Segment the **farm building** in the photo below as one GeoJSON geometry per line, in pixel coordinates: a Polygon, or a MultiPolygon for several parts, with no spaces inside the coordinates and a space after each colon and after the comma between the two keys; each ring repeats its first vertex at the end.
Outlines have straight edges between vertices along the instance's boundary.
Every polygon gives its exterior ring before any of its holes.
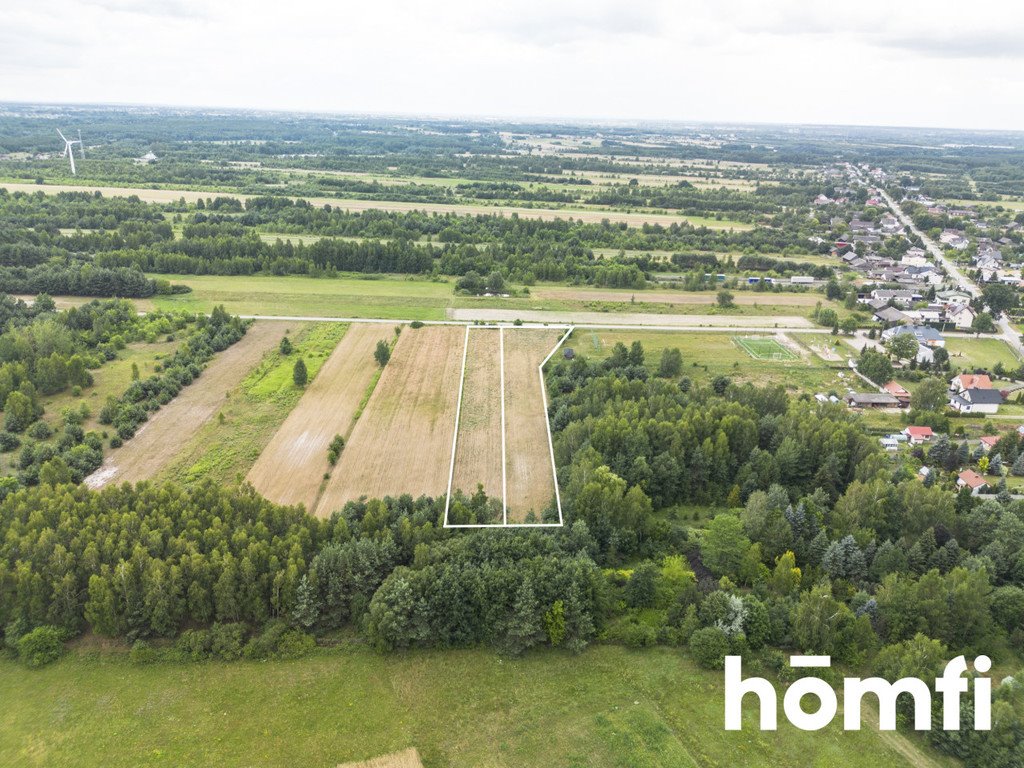
{"type": "Polygon", "coordinates": [[[853,393],[846,395],[845,400],[850,408],[875,408],[898,407],[899,403],[898,399],[892,395],[887,393],[853,393]]]}
{"type": "Polygon", "coordinates": [[[890,381],[884,385],[883,389],[898,399],[900,407],[906,407],[910,405],[911,399],[911,393],[898,383],[894,381],[890,381]]]}

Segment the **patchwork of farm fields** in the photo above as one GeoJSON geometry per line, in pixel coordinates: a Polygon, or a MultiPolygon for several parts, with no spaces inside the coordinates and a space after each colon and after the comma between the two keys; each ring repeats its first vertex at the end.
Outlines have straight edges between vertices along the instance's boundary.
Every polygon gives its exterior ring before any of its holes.
{"type": "Polygon", "coordinates": [[[107,456],[102,466],[86,479],[86,484],[95,488],[114,482],[135,482],[151,478],[172,461],[198,430],[223,406],[226,395],[266,353],[278,343],[288,324],[276,322],[253,323],[242,339],[216,356],[197,379],[151,417],[130,440],[107,456]]]}
{"type": "Polygon", "coordinates": [[[316,508],[317,515],[325,518],[351,500],[403,494],[440,496],[446,492],[464,345],[465,330],[461,327],[433,326],[403,331],[372,395],[358,421],[316,508]]]}
{"type": "Polygon", "coordinates": [[[313,510],[323,482],[324,473],[330,470],[327,458],[328,447],[336,434],[348,438],[367,389],[375,382],[378,368],[373,359],[374,350],[378,341],[390,341],[394,334],[393,326],[387,325],[355,324],[348,329],[338,345],[247,475],[247,479],[268,499],[283,504],[302,504],[313,510]]]}
{"type": "Polygon", "coordinates": [[[503,513],[501,519],[476,522],[509,523],[541,522],[544,511],[554,506],[555,487],[539,366],[555,347],[564,331],[560,329],[490,328],[469,328],[467,333],[465,370],[452,471],[452,490],[472,494],[480,483],[491,498],[502,499],[503,513]]]}

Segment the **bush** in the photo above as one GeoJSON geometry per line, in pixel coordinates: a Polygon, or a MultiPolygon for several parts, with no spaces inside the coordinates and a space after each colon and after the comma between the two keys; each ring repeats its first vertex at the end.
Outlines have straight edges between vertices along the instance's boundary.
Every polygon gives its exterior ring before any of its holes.
{"type": "Polygon", "coordinates": [[[242,655],[247,659],[257,660],[264,659],[287,659],[298,658],[311,652],[316,646],[315,639],[310,635],[296,629],[292,629],[282,622],[275,622],[268,625],[260,635],[252,639],[245,647],[242,655]]]}
{"type": "Polygon", "coordinates": [[[707,627],[695,631],[689,640],[689,647],[699,665],[708,669],[724,669],[724,658],[730,651],[730,643],[724,632],[716,627],[707,627]]]}
{"type": "Polygon", "coordinates": [[[17,650],[20,661],[30,668],[38,668],[57,660],[64,653],[64,632],[56,627],[45,625],[36,628],[21,637],[17,642],[17,650]]]}
{"type": "Polygon", "coordinates": [[[160,658],[160,652],[143,640],[137,640],[133,645],[129,654],[129,659],[132,664],[145,664],[152,663],[160,658]]]}
{"type": "Polygon", "coordinates": [[[9,452],[17,449],[20,445],[20,439],[14,434],[7,431],[0,431],[0,452],[9,452]]]}
{"type": "Polygon", "coordinates": [[[177,649],[188,659],[194,661],[201,661],[209,658],[212,644],[211,631],[203,629],[201,630],[187,630],[181,634],[176,644],[177,649]]]}
{"type": "Polygon", "coordinates": [[[414,329],[418,329],[424,327],[424,322],[417,320],[415,320],[410,323],[410,328],[414,329]]]}
{"type": "Polygon", "coordinates": [[[44,440],[52,436],[52,431],[46,422],[42,421],[36,421],[27,429],[26,434],[30,437],[39,440],[44,440]]]}
{"type": "Polygon", "coordinates": [[[245,626],[240,623],[225,623],[223,624],[215,624],[211,627],[210,634],[211,642],[210,651],[213,656],[227,661],[235,660],[241,657],[244,641],[245,626]]]}

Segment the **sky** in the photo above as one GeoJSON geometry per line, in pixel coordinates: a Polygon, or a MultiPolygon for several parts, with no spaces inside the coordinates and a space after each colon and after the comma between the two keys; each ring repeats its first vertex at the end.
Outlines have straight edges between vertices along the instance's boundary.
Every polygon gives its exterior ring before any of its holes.
{"type": "Polygon", "coordinates": [[[155,104],[356,113],[519,118],[646,120],[884,125],[1024,130],[1024,3],[1008,0],[861,0],[853,4],[803,0],[422,0],[246,0],[11,0],[3,9],[0,27],[0,101],[155,104]]]}

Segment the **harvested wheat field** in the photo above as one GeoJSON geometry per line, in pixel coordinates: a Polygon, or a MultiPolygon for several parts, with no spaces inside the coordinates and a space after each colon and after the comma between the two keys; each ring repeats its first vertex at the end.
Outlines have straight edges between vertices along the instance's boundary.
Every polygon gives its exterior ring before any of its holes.
{"type": "Polygon", "coordinates": [[[554,498],[554,479],[549,450],[547,427],[538,368],[562,336],[562,331],[543,329],[517,329],[504,331],[507,501],[508,523],[523,522],[530,510],[534,511],[538,519],[554,498]]]}
{"type": "Polygon", "coordinates": [[[323,480],[323,474],[331,469],[327,459],[328,446],[336,434],[347,439],[352,429],[359,406],[378,369],[373,354],[378,340],[390,341],[393,336],[393,325],[353,324],[347,331],[293,410],[275,434],[247,475],[247,479],[266,498],[281,504],[304,504],[308,510],[314,508],[323,480]]]}
{"type": "Polygon", "coordinates": [[[349,501],[365,496],[373,498],[401,494],[440,496],[446,493],[465,335],[464,327],[431,326],[418,329],[405,329],[398,340],[392,356],[354,429],[316,509],[317,516],[326,517],[349,501]]]}
{"type": "Polygon", "coordinates": [[[470,495],[476,491],[478,484],[482,484],[487,495],[501,500],[503,494],[502,479],[501,366],[498,329],[469,329],[465,376],[463,380],[462,403],[459,421],[452,488],[470,495]]]}
{"type": "Polygon", "coordinates": [[[340,764],[337,768],[422,768],[422,763],[416,749],[412,748],[403,751],[381,756],[364,761],[340,764]]]}
{"type": "Polygon", "coordinates": [[[150,417],[132,438],[106,458],[102,466],[84,480],[89,487],[98,488],[112,482],[136,482],[150,478],[173,460],[178,452],[206,422],[212,418],[224,402],[227,393],[238,384],[266,353],[277,345],[290,324],[282,321],[258,321],[250,327],[243,338],[213,358],[198,378],[180,392],[178,396],[150,417]]]}

